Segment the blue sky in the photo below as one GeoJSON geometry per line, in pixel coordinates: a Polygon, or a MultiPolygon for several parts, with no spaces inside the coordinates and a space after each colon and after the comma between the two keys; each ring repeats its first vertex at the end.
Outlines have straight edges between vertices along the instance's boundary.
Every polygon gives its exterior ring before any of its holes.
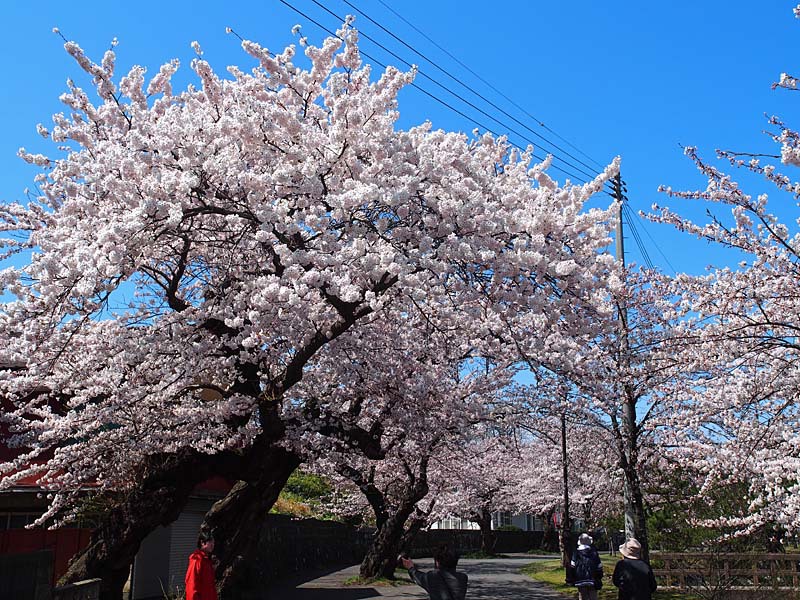
{"type": "MultiPolygon", "coordinates": [[[[791,1],[699,0],[656,3],[627,0],[617,2],[513,0],[504,3],[463,0],[349,0],[353,5],[521,122],[587,164],[604,163],[621,154],[632,209],[646,209],[655,201],[679,207],[684,214],[700,214],[701,208],[670,201],[656,192],[661,183],[681,190],[705,185],[679,146],[694,145],[710,158],[715,148],[774,153],[776,148],[762,132],[766,126],[765,113],[779,115],[795,127],[792,93],[769,88],[783,70],[792,74],[800,49],[800,22],[793,17],[791,1]],[[525,110],[519,109],[419,34],[419,30],[525,110]],[[531,120],[526,112],[545,124],[549,130],[531,120]]],[[[155,74],[159,65],[176,56],[182,61],[182,83],[190,81],[191,41],[199,40],[209,61],[221,71],[229,64],[251,64],[225,26],[276,51],[297,40],[289,31],[297,23],[312,43],[327,35],[278,0],[215,2],[210,1],[42,2],[5,2],[0,10],[5,27],[0,43],[6,82],[0,89],[0,107],[4,116],[0,138],[0,201],[20,200],[36,172],[15,156],[19,146],[52,154],[50,146],[36,135],[36,123],[50,124],[50,114],[62,110],[58,99],[69,76],[86,83],[81,71],[63,49],[63,41],[50,30],[55,26],[99,61],[112,38],[117,37],[118,74],[139,63],[155,74]]],[[[470,132],[477,122],[500,133],[514,128],[535,142],[541,155],[551,148],[506,115],[457,86],[441,72],[340,0],[319,0],[336,15],[357,14],[357,28],[503,122],[498,125],[420,76],[417,83],[475,119],[465,119],[414,89],[405,90],[400,99],[401,127],[430,119],[436,127],[470,132]]],[[[664,227],[636,221],[652,262],[666,271],[702,272],[706,265],[732,263],[736,258],[664,227]]],[[[291,5],[333,30],[339,21],[310,0],[291,0],[291,5]]],[[[402,62],[362,37],[361,49],[380,62],[403,67],[402,62]]],[[[643,262],[638,247],[628,238],[626,248],[628,260],[643,262]]],[[[796,212],[790,198],[775,198],[785,205],[777,211],[791,219],[796,212]]],[[[551,175],[562,181],[566,175],[552,170],[551,175]]],[[[528,143],[512,133],[512,142],[528,143]]],[[[771,191],[762,184],[751,191],[771,191]]],[[[554,150],[575,165],[578,161],[554,150]]]]}

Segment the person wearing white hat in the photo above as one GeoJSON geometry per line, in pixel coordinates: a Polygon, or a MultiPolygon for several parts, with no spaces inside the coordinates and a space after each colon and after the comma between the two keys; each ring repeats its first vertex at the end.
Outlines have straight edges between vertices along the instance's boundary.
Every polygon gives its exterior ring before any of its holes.
{"type": "Polygon", "coordinates": [[[649,564],[641,559],[641,545],[635,538],[631,538],[618,548],[623,558],[616,564],[612,579],[615,586],[619,589],[618,600],[652,600],[652,594],[657,588],[655,577],[649,564]]]}
{"type": "Polygon", "coordinates": [[[597,590],[602,586],[602,564],[598,553],[594,546],[592,537],[586,533],[582,533],[578,539],[578,546],[572,557],[571,566],[574,570],[574,584],[578,590],[578,600],[598,600],[597,590]]]}

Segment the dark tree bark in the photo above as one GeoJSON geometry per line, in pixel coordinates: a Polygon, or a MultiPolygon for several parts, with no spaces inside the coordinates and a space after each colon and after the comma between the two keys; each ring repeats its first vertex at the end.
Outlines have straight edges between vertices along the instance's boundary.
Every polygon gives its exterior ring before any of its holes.
{"type": "Polygon", "coordinates": [[[376,516],[376,531],[372,543],[361,564],[359,574],[362,579],[373,579],[379,577],[393,579],[398,556],[406,539],[406,524],[412,514],[416,509],[416,503],[423,499],[428,492],[427,473],[428,457],[423,457],[418,466],[418,474],[414,474],[409,465],[404,465],[408,483],[401,498],[395,500],[397,506],[391,506],[386,494],[374,485],[374,470],[365,478],[358,471],[345,469],[351,478],[365,494],[376,516]]]}
{"type": "Polygon", "coordinates": [[[495,532],[492,528],[491,512],[488,508],[484,508],[479,512],[472,515],[470,520],[472,520],[478,524],[480,531],[481,546],[480,550],[482,554],[493,556],[497,541],[497,536],[495,532]]]}
{"type": "Polygon", "coordinates": [[[213,532],[216,543],[215,554],[219,561],[216,570],[217,586],[222,600],[237,600],[249,564],[255,559],[255,551],[265,516],[274,504],[289,477],[301,462],[296,455],[280,447],[272,446],[257,453],[258,470],[249,481],[239,480],[226,496],[215,504],[206,515],[202,527],[213,532]]]}
{"type": "Polygon", "coordinates": [[[433,509],[433,503],[431,503],[427,512],[423,512],[418,507],[408,521],[400,542],[400,553],[408,554],[413,541],[419,532],[426,523],[433,509]]]}
{"type": "Polygon", "coordinates": [[[406,532],[404,525],[411,511],[399,511],[392,514],[376,531],[373,541],[360,566],[359,576],[365,579],[373,579],[379,577],[394,579],[394,572],[397,565],[397,558],[402,548],[404,536],[406,532]]]}
{"type": "Polygon", "coordinates": [[[559,538],[557,530],[555,528],[553,519],[555,513],[555,509],[550,509],[547,514],[545,520],[542,545],[544,549],[550,552],[557,552],[559,549],[559,538]]]}
{"type": "Polygon", "coordinates": [[[616,419],[612,417],[612,424],[618,448],[619,459],[624,478],[623,489],[625,529],[626,538],[636,538],[642,546],[642,556],[643,560],[649,560],[649,543],[643,493],[639,473],[639,465],[638,461],[641,442],[640,436],[641,432],[636,420],[636,406],[638,398],[631,386],[625,384],[623,388],[624,401],[622,408],[622,426],[620,427],[616,419]]]}

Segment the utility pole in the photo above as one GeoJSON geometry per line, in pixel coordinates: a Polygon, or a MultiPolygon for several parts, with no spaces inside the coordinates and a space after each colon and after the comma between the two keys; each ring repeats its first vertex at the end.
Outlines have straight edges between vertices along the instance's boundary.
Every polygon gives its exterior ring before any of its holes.
{"type": "Polygon", "coordinates": [[[563,499],[564,507],[562,517],[560,537],[560,545],[562,556],[562,566],[566,569],[571,559],[570,536],[572,526],[569,505],[569,459],[567,449],[567,432],[566,405],[560,414],[561,428],[562,473],[563,479],[563,499]]]}
{"type": "Polygon", "coordinates": [[[613,192],[612,196],[619,203],[618,216],[618,220],[616,226],[616,234],[615,253],[617,261],[621,262],[624,268],[625,263],[623,228],[623,206],[627,198],[624,194],[627,190],[624,183],[621,179],[621,174],[619,171],[611,183],[613,192]]]}
{"type": "MultiPolygon", "coordinates": [[[[624,269],[626,265],[624,249],[623,208],[626,199],[620,173],[619,171],[612,182],[613,196],[618,205],[618,219],[616,224],[615,255],[617,260],[624,269]]],[[[621,395],[622,411],[622,434],[624,441],[624,448],[623,452],[624,464],[629,464],[631,443],[636,441],[631,437],[636,423],[635,404],[632,404],[623,386],[621,395]]],[[[630,509],[632,505],[632,495],[627,475],[623,484],[624,498],[624,525],[626,540],[635,536],[635,516],[630,509]]],[[[627,367],[627,357],[629,349],[627,307],[623,301],[618,306],[620,346],[620,358],[627,367]]]]}
{"type": "MultiPolygon", "coordinates": [[[[643,558],[648,559],[649,547],[643,510],[641,492],[638,477],[638,464],[639,436],[636,411],[637,395],[628,381],[622,383],[620,391],[622,428],[621,451],[620,461],[624,474],[624,515],[626,540],[635,537],[642,544],[643,558]]],[[[619,205],[615,249],[616,259],[625,268],[623,217],[623,206],[627,198],[625,185],[619,172],[612,182],[613,196],[619,205]]],[[[629,371],[629,332],[627,307],[624,300],[618,306],[621,371],[627,375],[629,371]]]]}

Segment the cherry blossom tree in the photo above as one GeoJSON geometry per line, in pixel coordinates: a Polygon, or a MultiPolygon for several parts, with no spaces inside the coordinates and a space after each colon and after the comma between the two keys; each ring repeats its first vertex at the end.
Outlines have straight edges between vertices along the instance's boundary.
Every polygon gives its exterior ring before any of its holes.
{"type": "MultiPolygon", "coordinates": [[[[673,291],[681,299],[676,309],[684,319],[685,337],[693,342],[684,347],[683,359],[697,371],[698,377],[673,391],[674,399],[692,409],[673,416],[672,429],[675,459],[701,476],[698,488],[709,497],[729,485],[748,488],[749,507],[708,524],[735,526],[743,534],[776,524],[793,531],[800,526],[800,456],[797,442],[800,420],[798,409],[798,333],[800,298],[797,292],[800,243],[797,216],[791,215],[785,199],[798,203],[800,184],[792,180],[792,168],[800,165],[800,134],[778,118],[772,116],[770,134],[777,147],[773,154],[717,151],[717,158],[740,170],[747,185],[758,186],[759,179],[773,190],[773,199],[766,192],[750,194],[720,167],[702,158],[696,147],[685,150],[707,181],[706,188],[685,193],[663,188],[670,198],[708,203],[709,220],[697,223],[668,208],[654,205],[652,219],[729,249],[737,267],[710,268],[704,276],[680,276],[673,291]]],[[[784,73],[775,87],[796,92],[798,80],[784,73]]]]}
{"type": "Polygon", "coordinates": [[[547,516],[548,523],[555,514],[559,514],[559,545],[564,565],[571,559],[574,517],[579,514],[590,528],[600,519],[619,514],[622,507],[621,497],[622,479],[607,415],[595,410],[580,397],[580,391],[563,378],[542,367],[534,371],[533,382],[515,386],[507,395],[509,399],[506,409],[509,419],[517,431],[519,451],[523,473],[515,490],[517,510],[547,516]]]}
{"type": "Polygon", "coordinates": [[[678,320],[672,304],[673,296],[663,294],[670,279],[655,273],[616,265],[615,270],[608,278],[604,299],[586,307],[590,314],[552,317],[553,321],[547,336],[526,336],[526,315],[519,315],[517,321],[507,320],[509,336],[515,336],[518,353],[539,382],[531,391],[530,405],[520,404],[516,410],[528,411],[533,418],[533,431],[537,419],[562,417],[600,430],[596,438],[613,440],[613,460],[621,474],[626,535],[639,539],[646,555],[648,546],[645,501],[641,478],[645,476],[643,458],[658,441],[660,433],[667,425],[665,420],[676,408],[665,400],[667,392],[692,376],[692,370],[674,349],[683,339],[675,326],[678,320]],[[578,328],[576,321],[591,323],[590,327],[578,328]]]}
{"type": "Polygon", "coordinates": [[[250,73],[231,66],[223,79],[203,57],[198,44],[191,66],[200,84],[177,93],[170,82],[179,62],[168,62],[150,80],[138,65],[116,81],[113,49],[96,64],[72,41],[64,46],[90,78],[93,95],[72,81],[62,99],[68,109],[38,131],[56,144],[53,157],[19,151],[23,159],[42,168],[35,198],[0,206],[3,254],[23,262],[0,271],[0,289],[11,298],[0,311],[3,338],[1,392],[16,408],[3,416],[18,435],[12,442],[24,449],[17,460],[1,466],[3,489],[22,477],[35,476],[53,499],[40,523],[69,519],[86,483],[118,503],[66,579],[101,576],[104,598],[118,598],[131,559],[148,531],[175,518],[193,486],[212,472],[240,480],[208,518],[226,531],[218,575],[224,590],[252,545],[252,528],[301,459],[287,446],[282,408],[321,348],[395,302],[409,303],[465,330],[464,343],[475,347],[501,344],[504,315],[521,311],[529,315],[568,314],[576,301],[592,304],[608,270],[608,212],[583,206],[615,172],[616,164],[588,185],[559,187],[544,174],[547,163],[530,167],[531,152],[517,152],[502,139],[434,131],[429,124],[397,130],[397,91],[414,77],[389,67],[375,82],[359,56],[356,31],[344,24],[336,36],[304,49],[311,66],[297,67],[293,45],[276,55],[254,42],[242,41],[243,50],[258,63],[250,73]]]}
{"type": "Polygon", "coordinates": [[[489,431],[484,426],[474,432],[472,439],[450,448],[448,452],[437,460],[437,473],[441,489],[439,493],[437,510],[440,516],[458,516],[474,522],[479,525],[481,536],[481,552],[487,555],[494,555],[496,536],[492,529],[492,513],[498,511],[511,511],[517,508],[517,492],[526,474],[525,466],[513,440],[489,431]]]}
{"type": "Polygon", "coordinates": [[[486,369],[485,362],[470,358],[471,347],[454,330],[437,327],[433,313],[420,314],[413,305],[394,314],[388,309],[365,325],[344,335],[321,351],[317,361],[295,389],[287,422],[296,423],[301,430],[291,437],[324,474],[360,492],[376,526],[375,538],[361,565],[360,576],[366,579],[382,576],[393,578],[398,554],[427,521],[432,509],[439,502],[439,494],[423,503],[430,490],[431,463],[449,460],[451,447],[465,444],[475,426],[485,418],[493,397],[508,384],[513,371],[497,367],[486,369]],[[366,432],[376,452],[368,456],[354,438],[353,431],[366,432]]]}

